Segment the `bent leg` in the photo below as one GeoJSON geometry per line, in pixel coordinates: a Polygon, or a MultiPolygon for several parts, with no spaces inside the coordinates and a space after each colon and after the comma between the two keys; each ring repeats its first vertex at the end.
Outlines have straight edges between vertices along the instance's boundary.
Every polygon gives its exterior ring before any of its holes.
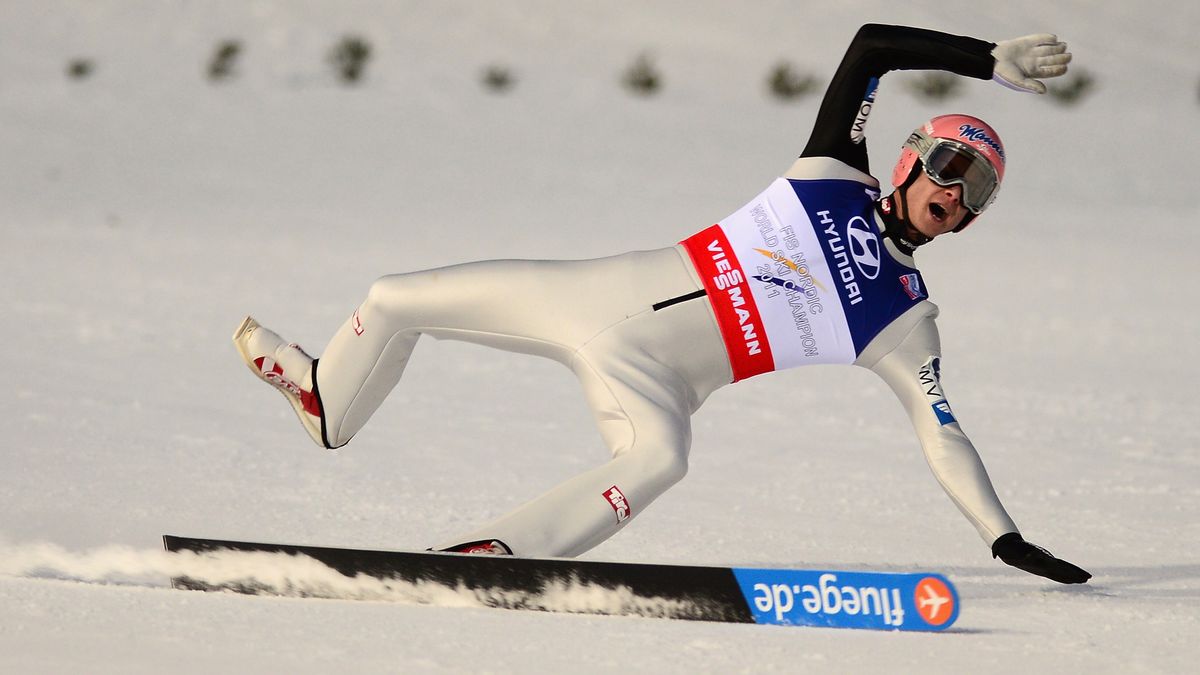
{"type": "Polygon", "coordinates": [[[420,272],[383,277],[373,285],[366,300],[335,334],[315,367],[315,380],[325,415],[325,434],[330,447],[343,446],[366,422],[397,383],[420,334],[457,339],[568,362],[575,350],[609,327],[649,308],[654,302],[693,291],[697,287],[676,247],[651,251],[633,252],[601,259],[573,261],[541,261],[507,260],[470,263],[420,272]]]}
{"type": "Polygon", "coordinates": [[[691,439],[690,416],[696,404],[692,388],[676,373],[629,344],[600,344],[609,340],[600,339],[579,352],[571,364],[580,379],[602,435],[614,456],[609,462],[566,481],[540,497],[509,514],[469,534],[435,547],[444,550],[467,542],[499,540],[515,554],[523,556],[577,556],[611,537],[671,486],[685,476],[691,439]]]}
{"type": "Polygon", "coordinates": [[[514,351],[535,354],[566,361],[574,346],[586,339],[587,331],[597,332],[604,315],[588,316],[567,315],[578,305],[579,288],[593,261],[508,261],[480,262],[380,278],[372,286],[365,301],[338,330],[316,364],[317,387],[325,415],[325,433],[330,447],[343,446],[359,431],[397,383],[421,334],[463,340],[514,351]]]}

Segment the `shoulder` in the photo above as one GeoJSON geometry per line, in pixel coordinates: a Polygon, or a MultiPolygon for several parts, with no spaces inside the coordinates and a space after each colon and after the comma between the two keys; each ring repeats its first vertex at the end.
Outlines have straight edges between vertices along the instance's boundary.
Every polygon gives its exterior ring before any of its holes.
{"type": "Polygon", "coordinates": [[[880,187],[879,181],[872,176],[846,163],[832,157],[817,156],[813,157],[800,157],[782,177],[792,180],[849,180],[857,182],[876,190],[880,187]]]}
{"type": "Polygon", "coordinates": [[[932,302],[925,300],[918,303],[895,319],[872,339],[859,355],[855,365],[873,369],[884,357],[894,353],[911,353],[916,356],[940,355],[940,339],[936,324],[939,308],[932,302]]]}

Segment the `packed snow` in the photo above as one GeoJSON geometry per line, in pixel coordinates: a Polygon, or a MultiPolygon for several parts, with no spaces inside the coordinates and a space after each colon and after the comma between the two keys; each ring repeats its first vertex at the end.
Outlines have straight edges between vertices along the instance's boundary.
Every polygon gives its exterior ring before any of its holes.
{"type": "MultiPolygon", "coordinates": [[[[921,672],[1187,672],[1200,656],[1200,444],[1195,401],[1200,369],[1188,356],[1200,339],[1200,307],[1187,276],[1197,250],[1198,4],[1013,1],[980,8],[873,0],[821,8],[783,0],[568,3],[550,1],[155,1],[5,3],[0,11],[0,302],[5,320],[0,365],[7,449],[0,454],[0,672],[921,672]],[[317,353],[379,275],[484,258],[584,258],[668,245],[724,217],[786,169],[806,141],[820,93],[785,103],[766,92],[767,73],[782,60],[826,82],[857,26],[867,21],[913,24],[992,40],[1055,31],[1097,84],[1074,106],[968,79],[957,98],[935,103],[916,98],[907,73],[886,76],[867,132],[874,173],[886,179],[906,132],[931,115],[958,110],[985,117],[1003,134],[1011,163],[997,204],[972,227],[917,254],[941,318],[944,385],[1007,507],[1027,537],[1095,574],[1089,585],[1067,588],[1000,565],[935,483],[904,414],[882,382],[859,368],[817,367],[764,376],[718,391],[697,415],[689,477],[586,559],[689,564],[943,572],[963,598],[958,623],[941,635],[735,625],[494,610],[456,589],[395,588],[292,569],[287,576],[326,584],[302,599],[171,590],[168,578],[207,563],[160,552],[162,534],[382,549],[421,549],[501,514],[607,457],[570,373],[557,364],[454,342],[422,341],[402,383],[352,444],[335,454],[313,447],[282,398],[250,377],[228,339],[246,313],[317,353]],[[346,35],[360,35],[373,49],[362,81],[337,80],[327,54],[346,35]],[[646,97],[629,93],[620,77],[642,54],[661,72],[662,90],[646,97]],[[232,78],[212,82],[204,72],[221,41],[241,42],[232,78]],[[486,68],[508,68],[515,84],[502,93],[483,86],[486,68]],[[92,66],[82,78],[67,73],[74,61],[92,66]]],[[[608,602],[567,587],[546,603],[608,602]]],[[[258,575],[289,568],[271,559],[245,562],[258,575]]]]}

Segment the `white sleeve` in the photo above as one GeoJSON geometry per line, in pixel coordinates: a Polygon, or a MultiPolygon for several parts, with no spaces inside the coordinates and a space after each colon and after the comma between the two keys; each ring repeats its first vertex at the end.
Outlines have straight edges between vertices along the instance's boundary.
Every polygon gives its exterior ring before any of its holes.
{"type": "Polygon", "coordinates": [[[856,363],[874,371],[887,383],[899,399],[913,423],[929,466],[944,491],[974,526],[989,547],[1000,535],[1019,531],[998,498],[980,457],[955,418],[940,382],[941,360],[940,341],[935,321],[937,307],[926,302],[912,309],[873,340],[856,363]]]}

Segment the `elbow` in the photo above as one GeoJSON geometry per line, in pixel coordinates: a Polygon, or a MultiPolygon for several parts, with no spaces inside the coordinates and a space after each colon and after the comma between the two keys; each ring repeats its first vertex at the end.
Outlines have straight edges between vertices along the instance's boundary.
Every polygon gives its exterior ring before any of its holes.
{"type": "Polygon", "coordinates": [[[845,57],[845,62],[858,64],[873,72],[886,70],[882,63],[884,56],[896,41],[896,34],[898,27],[889,25],[869,23],[861,26],[855,35],[848,48],[845,57]]]}
{"type": "Polygon", "coordinates": [[[873,49],[887,42],[890,36],[895,31],[896,27],[889,25],[872,23],[868,23],[861,26],[855,35],[850,46],[868,50],[873,49]]]}
{"type": "Polygon", "coordinates": [[[872,23],[866,23],[861,26],[856,34],[855,39],[868,39],[881,32],[886,30],[888,26],[884,24],[872,23]]]}

